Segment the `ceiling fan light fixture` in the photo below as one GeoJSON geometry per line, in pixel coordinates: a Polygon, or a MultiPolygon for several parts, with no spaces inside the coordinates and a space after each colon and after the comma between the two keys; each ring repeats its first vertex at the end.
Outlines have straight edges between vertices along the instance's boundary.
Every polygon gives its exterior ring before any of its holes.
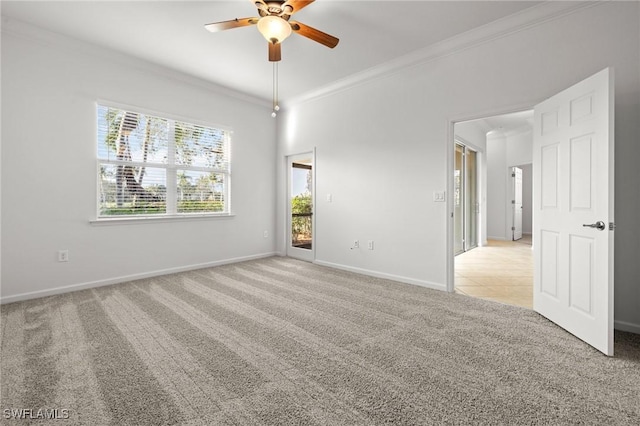
{"type": "Polygon", "coordinates": [[[274,44],[280,43],[288,37],[292,32],[290,24],[285,20],[277,16],[265,16],[260,18],[257,24],[258,29],[267,41],[274,44]]]}

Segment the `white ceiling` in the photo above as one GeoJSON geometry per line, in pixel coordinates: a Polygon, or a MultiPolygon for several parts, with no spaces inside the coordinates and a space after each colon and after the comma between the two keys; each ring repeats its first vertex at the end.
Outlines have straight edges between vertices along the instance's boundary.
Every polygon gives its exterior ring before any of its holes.
{"type": "Polygon", "coordinates": [[[477,120],[477,123],[487,132],[500,132],[504,134],[508,134],[512,132],[517,132],[526,130],[530,130],[533,128],[534,116],[533,110],[511,113],[477,120]]]}
{"type": "MultiPolygon", "coordinates": [[[[2,1],[1,9],[5,22],[22,21],[67,36],[110,48],[183,73],[267,100],[272,96],[272,66],[267,57],[267,44],[255,27],[240,28],[212,34],[202,27],[207,23],[245,17],[258,16],[251,0],[216,1],[2,1]]],[[[282,57],[279,67],[281,99],[293,98],[422,49],[434,44],[536,5],[537,1],[361,1],[319,0],[294,15],[294,19],[340,38],[340,44],[333,50],[295,34],[283,42],[282,57]]]]}

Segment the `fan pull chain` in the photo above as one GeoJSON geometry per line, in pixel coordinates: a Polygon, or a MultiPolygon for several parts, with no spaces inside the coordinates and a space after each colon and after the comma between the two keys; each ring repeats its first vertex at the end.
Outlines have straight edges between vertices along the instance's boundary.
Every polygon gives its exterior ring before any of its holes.
{"type": "Polygon", "coordinates": [[[278,62],[273,62],[273,111],[271,115],[274,119],[277,115],[277,112],[280,108],[278,104],[278,62]]]}

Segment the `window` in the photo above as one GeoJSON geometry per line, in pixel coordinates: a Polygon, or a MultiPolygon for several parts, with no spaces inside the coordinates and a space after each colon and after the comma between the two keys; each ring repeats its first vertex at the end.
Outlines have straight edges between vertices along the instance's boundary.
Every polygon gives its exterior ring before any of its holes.
{"type": "Polygon", "coordinates": [[[230,174],[229,155],[230,131],[203,126],[102,105],[97,105],[98,181],[98,218],[160,216],[185,216],[197,214],[229,214],[229,182],[230,174]]]}

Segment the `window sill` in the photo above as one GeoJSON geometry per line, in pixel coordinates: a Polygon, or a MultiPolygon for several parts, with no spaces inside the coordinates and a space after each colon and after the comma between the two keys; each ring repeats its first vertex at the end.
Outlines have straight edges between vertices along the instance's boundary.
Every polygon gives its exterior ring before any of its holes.
{"type": "Polygon", "coordinates": [[[226,214],[205,214],[183,215],[175,215],[129,217],[100,218],[88,221],[92,225],[96,225],[100,226],[105,225],[117,225],[140,224],[164,222],[211,220],[232,218],[236,215],[230,213],[226,214]]]}

